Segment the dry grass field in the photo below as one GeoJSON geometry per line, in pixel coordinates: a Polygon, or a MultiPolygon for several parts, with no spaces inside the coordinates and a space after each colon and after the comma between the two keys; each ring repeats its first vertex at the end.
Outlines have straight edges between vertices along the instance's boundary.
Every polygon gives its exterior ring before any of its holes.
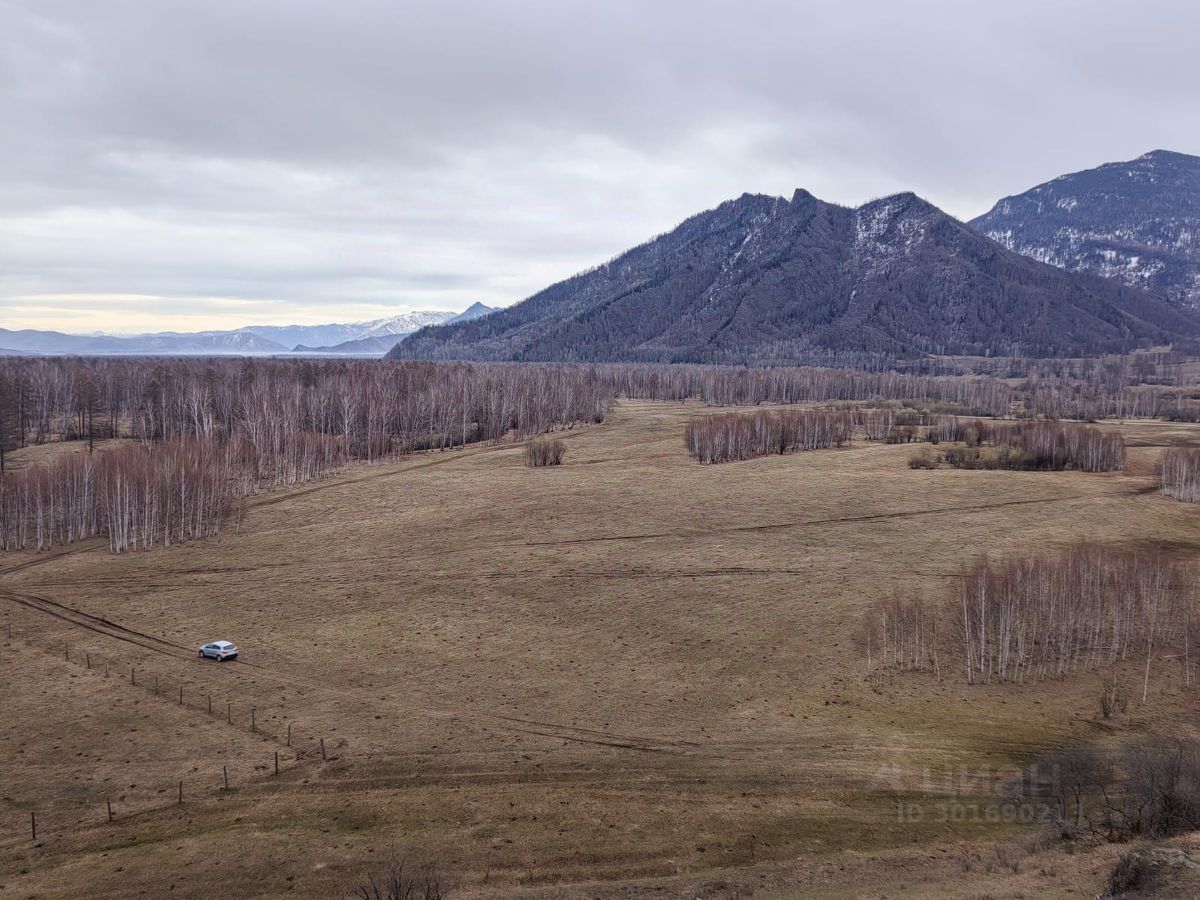
{"type": "Polygon", "coordinates": [[[1200,547],[1197,509],[1154,492],[1154,462],[1164,446],[1200,442],[1197,425],[1120,424],[1131,451],[1124,473],[909,470],[910,446],[868,443],[705,468],[685,454],[681,430],[700,405],[621,401],[602,425],[569,430],[563,466],[527,469],[517,445],[418,455],[252,499],[219,540],[113,557],[102,542],[0,560],[0,897],[337,897],[395,852],[435,860],[456,879],[458,897],[1095,896],[1118,850],[1069,855],[1051,847],[1014,868],[1001,860],[1033,830],[989,814],[996,801],[985,775],[1021,767],[1042,751],[1075,740],[1192,726],[1199,689],[1185,689],[1177,662],[1158,660],[1148,698],[1115,723],[1101,721],[1095,675],[1025,687],[967,686],[950,660],[941,680],[923,673],[868,680],[855,638],[867,605],[900,589],[940,600],[974,555],[1050,547],[1075,539],[1166,544],[1193,559],[1200,547]],[[197,660],[196,645],[219,637],[237,641],[243,658],[225,665],[197,660]]]}

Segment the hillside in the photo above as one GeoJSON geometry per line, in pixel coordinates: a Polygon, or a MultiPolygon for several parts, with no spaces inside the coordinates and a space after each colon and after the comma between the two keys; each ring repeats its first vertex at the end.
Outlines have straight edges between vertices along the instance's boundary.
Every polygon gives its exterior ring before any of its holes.
{"type": "Polygon", "coordinates": [[[1132,161],[1111,163],[1058,178],[998,202],[992,210],[970,223],[983,233],[1022,254],[1069,270],[1103,275],[1146,290],[1184,306],[1200,308],[1200,157],[1157,149],[1132,161]]]}
{"type": "Polygon", "coordinates": [[[1096,277],[1070,274],[1007,250],[909,192],[850,209],[827,203],[800,189],[791,200],[750,194],[688,219],[672,231],[486,318],[419,331],[391,351],[392,358],[523,360],[759,362],[809,360],[816,354],[882,353],[908,356],[932,353],[1060,355],[1122,350],[1197,334],[1197,320],[1144,293],[1096,277]]]}

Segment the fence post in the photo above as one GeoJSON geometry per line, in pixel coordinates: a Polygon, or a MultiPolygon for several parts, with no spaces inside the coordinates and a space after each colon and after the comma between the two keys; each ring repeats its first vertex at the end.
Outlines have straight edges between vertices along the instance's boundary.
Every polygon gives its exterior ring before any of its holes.
{"type": "Polygon", "coordinates": [[[251,730],[256,732],[256,708],[252,706],[251,711],[251,730]]]}
{"type": "Polygon", "coordinates": [[[87,669],[89,670],[91,669],[90,660],[90,653],[85,653],[85,664],[87,669]]]}
{"type": "Polygon", "coordinates": [[[293,723],[289,722],[287,728],[287,746],[291,748],[292,742],[292,724],[293,723]]]}
{"type": "Polygon", "coordinates": [[[114,816],[112,808],[111,800],[110,798],[106,798],[107,813],[108,819],[110,823],[114,820],[114,816]]]}
{"type": "Polygon", "coordinates": [[[182,684],[179,689],[179,705],[183,705],[184,688],[182,684]]]}
{"type": "Polygon", "coordinates": [[[159,676],[155,674],[155,682],[154,680],[155,688],[155,696],[159,695],[159,676]]]}
{"type": "Polygon", "coordinates": [[[227,723],[231,723],[231,701],[227,701],[227,723]]]}
{"type": "Polygon", "coordinates": [[[105,663],[104,672],[104,677],[108,678],[109,674],[109,668],[107,663],[105,663]]]}
{"type": "Polygon", "coordinates": [[[131,671],[131,684],[136,685],[135,668],[131,666],[130,673],[131,671]]]}
{"type": "Polygon", "coordinates": [[[277,776],[279,773],[279,755],[278,751],[275,751],[274,756],[274,774],[277,776]]]}
{"type": "Polygon", "coordinates": [[[35,841],[37,840],[37,828],[36,815],[35,811],[31,810],[31,824],[32,840],[35,841]]]}
{"type": "Polygon", "coordinates": [[[229,784],[227,766],[223,766],[223,773],[224,789],[228,792],[229,784]]]}
{"type": "Polygon", "coordinates": [[[64,643],[64,657],[68,662],[70,658],[69,655],[69,646],[64,643]]]}
{"type": "Polygon", "coordinates": [[[322,759],[325,760],[327,759],[326,754],[325,743],[323,737],[320,740],[320,747],[322,759]]]}
{"type": "Polygon", "coordinates": [[[181,804],[183,803],[183,780],[180,780],[178,784],[178,803],[181,804]]]}

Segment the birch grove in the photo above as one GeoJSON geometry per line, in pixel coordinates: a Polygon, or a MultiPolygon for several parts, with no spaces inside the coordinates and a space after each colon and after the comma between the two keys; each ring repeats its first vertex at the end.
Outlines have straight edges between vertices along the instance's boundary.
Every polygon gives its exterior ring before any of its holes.
{"type": "Polygon", "coordinates": [[[846,411],[804,410],[759,410],[751,413],[731,413],[699,417],[690,421],[685,428],[685,443],[690,453],[702,463],[715,463],[748,459],[767,455],[842,446],[850,441],[854,427],[854,415],[846,411]]]}
{"type": "Polygon", "coordinates": [[[959,650],[967,681],[974,683],[1037,681],[1100,668],[1133,658],[1146,660],[1148,682],[1150,660],[1159,649],[1184,640],[1193,597],[1187,568],[1159,552],[1144,552],[1080,543],[1057,556],[1026,556],[995,563],[983,556],[962,575],[956,595],[949,601],[945,618],[959,650]]]}
{"type": "Polygon", "coordinates": [[[1173,448],[1164,452],[1160,466],[1160,484],[1162,493],[1179,500],[1190,502],[1200,502],[1200,449],[1190,448],[1173,448]]]}

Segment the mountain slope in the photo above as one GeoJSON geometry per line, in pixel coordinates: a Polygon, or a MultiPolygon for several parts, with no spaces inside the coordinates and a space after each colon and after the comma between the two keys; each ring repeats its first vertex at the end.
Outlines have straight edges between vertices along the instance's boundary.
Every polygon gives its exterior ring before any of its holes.
{"type": "Polygon", "coordinates": [[[1197,319],[1146,294],[1100,278],[1070,274],[1010,252],[912,194],[901,194],[851,209],[823,202],[799,190],[791,200],[750,194],[688,219],[677,228],[598,267],[550,287],[516,305],[476,320],[423,329],[392,349],[392,358],[449,358],[531,360],[756,362],[805,360],[815,353],[939,353],[1061,355],[1126,349],[1198,333],[1197,319]]]}
{"type": "Polygon", "coordinates": [[[328,346],[309,347],[305,345],[297,345],[293,351],[297,353],[337,354],[354,355],[373,355],[382,356],[407,335],[378,335],[359,338],[328,346]]]}
{"type": "Polygon", "coordinates": [[[1094,169],[1063,176],[998,202],[992,210],[970,223],[982,233],[1020,253],[1069,270],[1088,272],[1112,278],[1154,293],[1181,305],[1200,309],[1200,157],[1158,150],[1128,162],[1109,163],[1094,169]]]}

